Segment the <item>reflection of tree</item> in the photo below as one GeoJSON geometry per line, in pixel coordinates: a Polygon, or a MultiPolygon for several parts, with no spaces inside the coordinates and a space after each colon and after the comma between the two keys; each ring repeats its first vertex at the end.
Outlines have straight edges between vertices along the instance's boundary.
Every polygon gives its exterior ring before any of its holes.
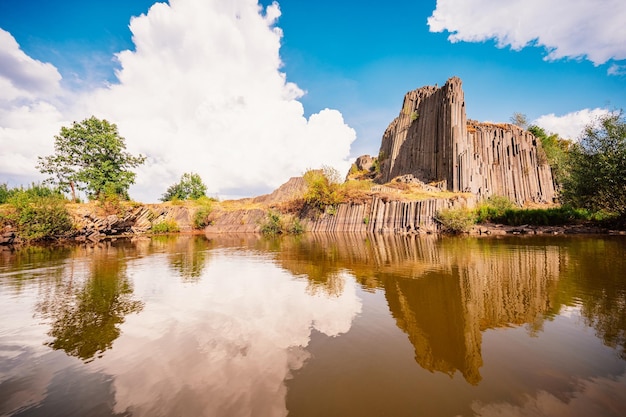
{"type": "Polygon", "coordinates": [[[296,276],[305,275],[308,281],[307,292],[311,294],[324,293],[337,297],[341,295],[345,286],[345,280],[341,273],[343,269],[340,265],[342,261],[336,242],[328,240],[323,246],[305,238],[298,237],[291,239],[265,239],[257,243],[265,245],[264,249],[275,253],[282,266],[296,276]]]}
{"type": "Polygon", "coordinates": [[[201,276],[210,255],[209,249],[211,245],[209,241],[203,236],[191,235],[168,235],[164,236],[156,236],[152,237],[150,246],[152,250],[161,251],[166,251],[170,268],[186,282],[193,282],[198,280],[201,276]]]}
{"type": "Polygon", "coordinates": [[[568,304],[580,304],[581,312],[587,323],[595,329],[598,337],[602,338],[606,345],[620,350],[620,356],[626,360],[626,245],[622,239],[594,239],[578,240],[572,243],[570,250],[575,261],[569,271],[567,283],[568,304]]]}
{"type": "Polygon", "coordinates": [[[178,273],[186,281],[196,281],[200,278],[208,260],[209,254],[208,250],[209,246],[209,242],[203,236],[179,236],[175,244],[174,252],[170,252],[169,259],[170,267],[178,273]]]}
{"type": "Polygon", "coordinates": [[[114,246],[95,249],[90,256],[89,270],[83,279],[80,269],[75,270],[75,264],[70,264],[65,279],[59,282],[53,292],[39,304],[39,310],[44,316],[53,320],[49,335],[54,338],[48,345],[54,349],[62,349],[69,355],[78,357],[86,361],[90,361],[111,347],[113,342],[120,334],[119,325],[123,323],[126,315],[140,311],[144,305],[140,302],[132,299],[133,289],[125,271],[125,263],[122,251],[118,251],[114,246]]]}
{"type": "Polygon", "coordinates": [[[0,272],[11,272],[4,278],[5,284],[9,285],[19,292],[25,284],[30,281],[42,278],[48,279],[60,277],[63,270],[62,266],[65,259],[71,255],[71,249],[67,247],[57,247],[29,246],[16,250],[0,250],[0,272]],[[37,266],[33,272],[33,265],[37,266]]]}

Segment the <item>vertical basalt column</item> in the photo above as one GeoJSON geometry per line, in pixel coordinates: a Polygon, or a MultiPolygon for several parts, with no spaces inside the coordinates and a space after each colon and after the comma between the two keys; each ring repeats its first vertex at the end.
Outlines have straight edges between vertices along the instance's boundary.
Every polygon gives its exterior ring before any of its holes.
{"type": "Polygon", "coordinates": [[[481,199],[494,195],[505,196],[520,205],[529,202],[552,202],[555,194],[551,171],[546,162],[540,142],[529,132],[509,124],[480,123],[467,120],[461,79],[453,76],[443,87],[427,86],[405,94],[401,113],[389,126],[384,134],[379,154],[380,173],[376,180],[380,183],[385,183],[400,175],[412,174],[423,182],[446,181],[447,190],[455,192],[471,192],[481,199]]]}
{"type": "Polygon", "coordinates": [[[399,175],[411,174],[425,182],[446,180],[450,191],[462,191],[469,186],[466,175],[469,151],[468,146],[464,96],[461,79],[454,77],[447,81],[443,87],[427,86],[410,92],[405,95],[402,109],[399,115],[389,126],[384,134],[379,154],[381,167],[379,182],[387,182],[399,175]]]}

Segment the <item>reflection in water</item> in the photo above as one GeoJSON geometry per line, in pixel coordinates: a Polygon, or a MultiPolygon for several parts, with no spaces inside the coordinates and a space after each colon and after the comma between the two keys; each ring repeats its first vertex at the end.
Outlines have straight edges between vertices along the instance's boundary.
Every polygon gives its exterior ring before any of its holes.
{"type": "Polygon", "coordinates": [[[308,235],[277,240],[231,236],[209,239],[199,235],[121,241],[90,247],[2,252],[0,263],[0,415],[278,416],[291,415],[520,415],[625,415],[626,401],[619,399],[626,388],[625,338],[626,315],[626,242],[618,238],[525,238],[479,239],[344,235],[308,235]]]}
{"type": "Polygon", "coordinates": [[[103,352],[111,347],[114,340],[120,336],[120,326],[128,314],[140,311],[144,303],[132,299],[132,285],[126,274],[125,248],[123,245],[113,246],[109,243],[86,249],[89,253],[89,265],[76,265],[72,262],[65,271],[63,279],[57,280],[54,286],[47,287],[37,309],[43,317],[52,321],[51,329],[48,334],[54,339],[46,344],[54,349],[62,349],[69,355],[88,361],[93,360],[96,355],[101,356],[103,352]]]}
{"type": "Polygon", "coordinates": [[[204,278],[211,277],[195,286],[181,287],[169,280],[160,280],[159,308],[149,307],[142,313],[141,327],[130,323],[117,349],[101,361],[100,365],[105,372],[116,375],[115,385],[116,412],[132,411],[133,416],[176,415],[240,416],[246,415],[273,416],[286,415],[285,400],[286,391],[285,380],[292,370],[299,369],[308,357],[306,350],[312,328],[331,337],[347,332],[355,315],[360,311],[360,302],[356,297],[354,281],[348,280],[341,295],[332,298],[307,295],[307,280],[294,280],[265,257],[229,252],[213,252],[211,263],[205,268],[204,278]],[[137,345],[151,355],[127,354],[137,345]],[[146,333],[145,328],[159,330],[146,333]]]}
{"type": "Polygon", "coordinates": [[[209,260],[210,252],[208,251],[210,247],[210,243],[204,236],[190,235],[175,236],[169,235],[163,236],[156,236],[151,239],[151,247],[160,251],[165,251],[168,255],[170,268],[186,282],[193,282],[199,280],[206,265],[209,260]]]}
{"type": "Polygon", "coordinates": [[[295,273],[306,273],[314,285],[324,284],[332,293],[338,290],[333,278],[338,271],[349,269],[366,288],[383,288],[391,311],[398,327],[406,333],[414,347],[416,362],[425,369],[453,375],[458,369],[469,383],[476,385],[481,381],[480,368],[483,363],[481,352],[482,334],[486,329],[525,325],[531,336],[542,330],[544,321],[558,313],[562,305],[581,305],[583,314],[609,347],[621,346],[622,356],[626,323],[626,256],[624,243],[620,241],[597,239],[592,240],[547,238],[541,239],[471,239],[400,236],[364,236],[344,234],[335,236],[309,235],[290,241],[285,240],[277,254],[283,266],[295,273]],[[577,260],[571,265],[571,254],[577,260]],[[574,286],[585,286],[573,292],[574,286]],[[599,272],[607,279],[597,277],[599,272]]]}

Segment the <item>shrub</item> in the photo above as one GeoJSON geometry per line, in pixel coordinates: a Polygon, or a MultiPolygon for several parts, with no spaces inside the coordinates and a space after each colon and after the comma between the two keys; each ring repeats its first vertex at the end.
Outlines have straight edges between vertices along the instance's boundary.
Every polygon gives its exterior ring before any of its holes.
{"type": "Polygon", "coordinates": [[[453,233],[463,233],[468,231],[475,224],[476,220],[475,211],[463,208],[457,208],[455,209],[444,209],[437,213],[436,220],[441,224],[445,231],[453,233]]]}
{"type": "Polygon", "coordinates": [[[516,226],[527,224],[531,225],[546,226],[552,226],[570,224],[580,221],[592,220],[594,217],[588,210],[582,209],[576,209],[569,206],[542,209],[516,209],[506,210],[504,214],[497,220],[501,223],[516,226]]]}
{"type": "Polygon", "coordinates": [[[275,236],[284,232],[283,228],[284,228],[282,217],[281,218],[280,214],[274,211],[269,211],[267,214],[265,223],[261,224],[261,232],[265,235],[271,236],[275,236]]]}
{"type": "Polygon", "coordinates": [[[502,217],[507,210],[511,210],[515,208],[515,204],[506,197],[502,196],[491,196],[479,205],[476,209],[476,221],[479,223],[491,222],[502,217]]]}
{"type": "Polygon", "coordinates": [[[196,229],[201,229],[205,227],[209,224],[208,217],[213,209],[212,203],[216,200],[206,197],[202,197],[196,201],[200,204],[200,205],[194,215],[193,223],[196,229]]]}
{"type": "Polygon", "coordinates": [[[179,227],[175,220],[166,220],[156,223],[151,226],[151,232],[155,234],[159,234],[172,233],[179,232],[179,227]]]}
{"type": "Polygon", "coordinates": [[[334,207],[343,201],[343,197],[339,186],[340,178],[338,171],[333,168],[326,167],[321,170],[308,170],[303,177],[307,186],[307,190],[304,196],[305,203],[319,211],[325,211],[328,206],[334,207]]]}
{"type": "Polygon", "coordinates": [[[276,236],[282,234],[300,234],[304,232],[304,228],[297,217],[293,216],[288,216],[286,217],[275,211],[270,210],[267,214],[265,223],[261,224],[261,232],[267,236],[276,236]]]}
{"type": "Polygon", "coordinates": [[[14,194],[13,189],[9,189],[6,183],[2,183],[1,185],[0,183],[0,204],[3,204],[7,202],[13,194],[14,194]]]}
{"type": "Polygon", "coordinates": [[[287,232],[290,234],[294,234],[296,235],[301,234],[304,232],[304,228],[300,221],[297,217],[293,217],[293,218],[288,227],[287,232]]]}
{"type": "Polygon", "coordinates": [[[72,223],[71,218],[65,206],[66,202],[64,198],[57,195],[47,196],[36,196],[30,195],[26,190],[20,190],[11,197],[8,202],[14,210],[7,215],[7,220],[15,224],[19,236],[28,241],[51,239],[64,236],[72,229],[72,223]]]}
{"type": "Polygon", "coordinates": [[[119,193],[112,188],[107,186],[98,196],[97,200],[100,207],[107,215],[114,214],[120,215],[124,214],[125,210],[122,204],[122,199],[126,199],[127,195],[125,196],[119,193]]]}

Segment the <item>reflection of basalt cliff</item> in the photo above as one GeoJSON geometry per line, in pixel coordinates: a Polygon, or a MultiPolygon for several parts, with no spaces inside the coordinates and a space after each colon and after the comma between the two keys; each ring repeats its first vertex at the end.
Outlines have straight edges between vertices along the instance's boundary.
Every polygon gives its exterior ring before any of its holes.
{"type": "Polygon", "coordinates": [[[313,285],[324,287],[332,295],[343,286],[336,282],[340,270],[349,269],[366,288],[384,288],[388,305],[398,327],[405,332],[414,348],[416,362],[425,369],[453,375],[458,370],[469,383],[476,384],[481,380],[480,369],[482,365],[482,334],[486,329],[526,325],[531,333],[540,330],[544,319],[559,308],[554,299],[562,270],[569,258],[555,246],[523,247],[518,252],[491,240],[472,240],[421,238],[381,235],[371,235],[365,241],[351,234],[339,234],[332,237],[314,234],[297,240],[278,252],[282,266],[299,275],[306,274],[313,285]],[[299,252],[307,253],[306,258],[300,259],[299,252]]]}
{"type": "Polygon", "coordinates": [[[532,134],[514,125],[483,123],[467,121],[464,97],[461,80],[455,77],[448,80],[444,87],[428,86],[406,93],[401,113],[389,126],[384,134],[379,156],[380,171],[378,182],[385,183],[398,176],[410,174],[424,182],[440,182],[451,192],[470,192],[482,198],[492,195],[506,196],[520,204],[527,202],[551,202],[555,196],[552,175],[540,144],[532,134]]]}

